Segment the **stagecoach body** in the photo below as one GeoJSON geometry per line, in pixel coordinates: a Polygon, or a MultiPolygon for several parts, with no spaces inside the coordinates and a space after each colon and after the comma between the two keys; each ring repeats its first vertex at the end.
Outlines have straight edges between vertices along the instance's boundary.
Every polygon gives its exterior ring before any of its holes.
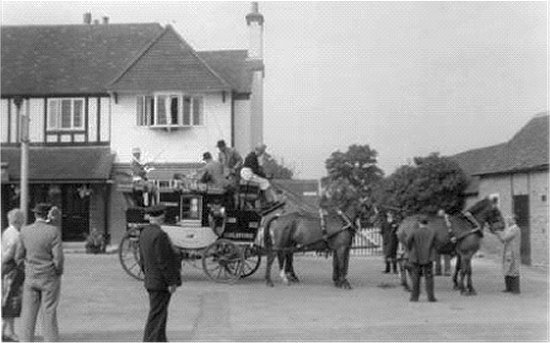
{"type": "Polygon", "coordinates": [[[247,184],[240,186],[235,196],[221,189],[211,188],[196,181],[167,183],[163,185],[153,181],[148,184],[141,183],[125,193],[129,207],[126,212],[126,232],[119,246],[119,258],[123,268],[128,274],[141,281],[143,277],[139,261],[139,238],[141,230],[149,224],[145,206],[136,206],[135,196],[136,190],[153,203],[165,205],[167,209],[165,222],[161,227],[169,236],[176,251],[181,258],[183,264],[203,269],[207,276],[217,282],[231,283],[253,274],[258,268],[261,262],[261,249],[254,243],[259,229],[262,218],[256,205],[260,188],[253,184],[247,184]],[[223,207],[224,219],[220,227],[213,226],[211,213],[214,206],[223,207]]]}

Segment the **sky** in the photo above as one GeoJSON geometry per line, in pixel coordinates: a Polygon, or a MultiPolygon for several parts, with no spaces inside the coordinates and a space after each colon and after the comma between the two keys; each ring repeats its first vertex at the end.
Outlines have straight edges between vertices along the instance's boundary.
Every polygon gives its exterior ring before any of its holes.
{"type": "MultiPolygon", "coordinates": [[[[490,2],[395,2],[391,1],[373,2],[287,2],[259,2],[260,11],[264,16],[264,139],[270,153],[294,171],[297,178],[319,178],[326,174],[325,161],[334,150],[346,151],[351,144],[368,145],[378,152],[378,164],[388,176],[399,166],[410,163],[415,156],[425,156],[433,152],[450,155],[507,141],[536,114],[548,110],[548,10],[546,1],[490,2]]],[[[94,20],[108,15],[111,23],[157,22],[163,25],[170,24],[197,50],[248,49],[248,33],[245,18],[250,9],[250,2],[196,2],[60,1],[2,1],[2,25],[81,24],[83,13],[90,11],[94,20]]]]}

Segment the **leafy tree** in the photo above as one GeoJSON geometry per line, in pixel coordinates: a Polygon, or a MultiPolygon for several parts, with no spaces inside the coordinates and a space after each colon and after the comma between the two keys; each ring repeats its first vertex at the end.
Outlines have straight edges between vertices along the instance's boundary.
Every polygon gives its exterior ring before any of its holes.
{"type": "Polygon", "coordinates": [[[440,156],[436,152],[425,157],[414,157],[414,165],[407,165],[399,167],[396,171],[379,184],[375,192],[376,201],[381,208],[392,209],[398,209],[404,215],[419,213],[435,214],[440,208],[451,214],[462,210],[464,203],[463,192],[467,185],[467,176],[454,160],[440,156]]]}
{"type": "Polygon", "coordinates": [[[267,153],[265,153],[263,165],[264,171],[266,175],[270,176],[275,179],[292,179],[294,172],[291,168],[285,166],[284,161],[278,162],[274,157],[267,153]]]}
{"type": "Polygon", "coordinates": [[[373,209],[372,192],[375,186],[383,177],[383,172],[377,165],[377,152],[368,145],[350,145],[346,152],[334,151],[325,163],[328,175],[322,181],[325,189],[334,196],[339,206],[343,207],[349,205],[352,201],[356,205],[360,204],[364,210],[362,215],[367,216],[372,214],[373,209]]]}

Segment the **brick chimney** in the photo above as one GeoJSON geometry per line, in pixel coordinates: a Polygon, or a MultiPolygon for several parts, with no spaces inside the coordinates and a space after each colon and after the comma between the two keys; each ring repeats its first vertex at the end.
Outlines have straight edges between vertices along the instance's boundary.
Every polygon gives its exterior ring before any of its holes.
{"type": "Polygon", "coordinates": [[[258,2],[251,2],[251,12],[246,15],[246,20],[249,31],[249,40],[248,63],[252,73],[252,79],[250,101],[250,135],[248,143],[248,149],[243,151],[250,151],[254,146],[263,142],[263,87],[264,75],[263,52],[263,27],[264,19],[263,15],[259,13],[259,9],[258,2]]]}
{"type": "Polygon", "coordinates": [[[247,24],[249,31],[249,42],[248,59],[263,59],[263,27],[264,19],[263,15],[259,11],[259,7],[258,2],[251,2],[251,12],[245,16],[247,24]]]}

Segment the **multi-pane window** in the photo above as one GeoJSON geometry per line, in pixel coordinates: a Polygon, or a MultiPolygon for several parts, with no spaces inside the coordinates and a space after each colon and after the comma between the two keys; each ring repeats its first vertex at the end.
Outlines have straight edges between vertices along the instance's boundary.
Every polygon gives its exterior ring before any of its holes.
{"type": "Polygon", "coordinates": [[[172,126],[201,126],[204,124],[203,113],[202,97],[168,93],[159,93],[152,96],[137,96],[137,126],[157,126],[161,127],[172,126]]]}
{"type": "Polygon", "coordinates": [[[61,98],[59,99],[48,99],[47,126],[48,130],[84,130],[84,100],[77,98],[61,98]]]}

